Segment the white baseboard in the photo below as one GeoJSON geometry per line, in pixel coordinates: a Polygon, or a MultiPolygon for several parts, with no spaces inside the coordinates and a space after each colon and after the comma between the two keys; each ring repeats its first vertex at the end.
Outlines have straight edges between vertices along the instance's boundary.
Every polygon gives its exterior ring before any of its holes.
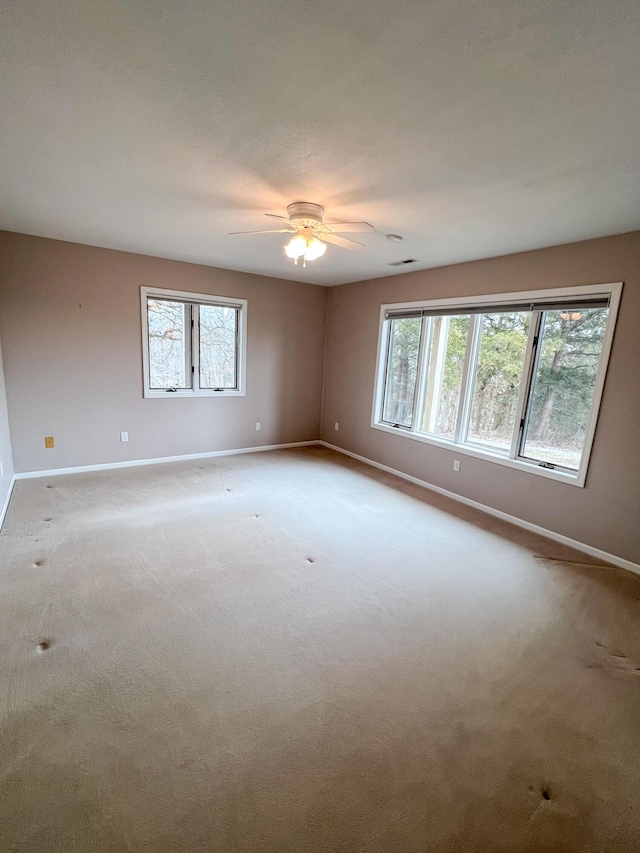
{"type": "Polygon", "coordinates": [[[0,531],[1,531],[8,508],[16,478],[14,474],[11,480],[7,494],[4,503],[0,512],[0,531]]]}
{"type": "Polygon", "coordinates": [[[53,476],[115,469],[167,463],[171,462],[192,460],[283,449],[315,445],[320,443],[316,440],[308,441],[285,443],[263,446],[251,447],[172,456],[107,463],[18,473],[14,475],[14,479],[18,480],[53,476]]]}
{"type": "Polygon", "coordinates": [[[369,465],[444,496],[506,521],[524,529],[565,545],[603,561],[631,571],[640,575],[640,565],[537,525],[435,485],[340,447],[321,440],[317,443],[369,465]]]}

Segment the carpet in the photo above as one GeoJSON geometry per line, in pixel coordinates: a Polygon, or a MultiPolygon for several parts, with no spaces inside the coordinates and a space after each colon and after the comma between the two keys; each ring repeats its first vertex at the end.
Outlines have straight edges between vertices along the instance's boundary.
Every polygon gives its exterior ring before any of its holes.
{"type": "Polygon", "coordinates": [[[640,579],[323,448],[308,448],[18,481],[0,540],[0,850],[16,853],[385,853],[480,851],[640,852],[640,579]]]}

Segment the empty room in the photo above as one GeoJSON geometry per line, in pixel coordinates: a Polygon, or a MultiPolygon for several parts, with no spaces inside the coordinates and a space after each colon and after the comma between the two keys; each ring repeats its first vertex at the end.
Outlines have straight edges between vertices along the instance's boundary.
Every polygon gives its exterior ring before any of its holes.
{"type": "Polygon", "coordinates": [[[367,0],[306,5],[288,0],[3,1],[0,32],[0,852],[22,853],[640,853],[640,6],[631,0],[564,2],[367,0]]]}

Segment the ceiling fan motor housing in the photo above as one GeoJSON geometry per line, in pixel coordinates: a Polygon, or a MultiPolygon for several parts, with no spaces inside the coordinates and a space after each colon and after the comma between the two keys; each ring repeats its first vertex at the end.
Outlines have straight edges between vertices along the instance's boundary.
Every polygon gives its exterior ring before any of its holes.
{"type": "Polygon", "coordinates": [[[312,227],[322,224],[324,213],[324,208],[320,205],[308,202],[295,202],[287,206],[287,211],[289,219],[294,222],[305,226],[312,227]]]}

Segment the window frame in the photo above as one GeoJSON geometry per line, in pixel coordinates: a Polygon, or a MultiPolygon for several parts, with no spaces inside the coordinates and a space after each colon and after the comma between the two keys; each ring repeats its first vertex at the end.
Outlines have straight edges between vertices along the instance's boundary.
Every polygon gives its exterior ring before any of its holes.
{"type": "Polygon", "coordinates": [[[617,318],[623,282],[601,284],[397,303],[382,303],[380,310],[371,428],[449,450],[453,452],[495,462],[504,466],[580,487],[585,484],[617,318]],[[421,416],[420,402],[424,399],[425,361],[428,357],[426,324],[423,320],[414,403],[414,419],[412,427],[393,426],[382,421],[382,395],[386,379],[390,320],[386,312],[402,310],[455,311],[462,316],[466,309],[473,310],[480,306],[520,305],[526,301],[563,302],[596,297],[608,297],[609,308],[587,425],[579,470],[542,467],[541,462],[516,455],[524,448],[521,440],[523,419],[527,417],[537,354],[535,336],[539,337],[541,312],[533,311],[528,336],[518,397],[515,424],[508,455],[464,442],[468,429],[473,383],[474,361],[477,357],[482,314],[471,315],[454,440],[418,431],[417,424],[421,416]]]}
{"type": "Polygon", "coordinates": [[[233,397],[246,396],[247,303],[247,299],[241,299],[142,286],[140,290],[141,294],[141,323],[143,379],[143,397],[159,399],[206,397],[233,397]],[[191,388],[173,390],[152,388],[150,382],[149,334],[147,301],[156,298],[189,304],[193,306],[208,305],[224,307],[232,307],[238,309],[236,332],[236,369],[237,387],[232,389],[209,389],[200,387],[200,355],[199,310],[196,317],[192,316],[190,346],[190,362],[186,368],[191,370],[191,388]]]}

